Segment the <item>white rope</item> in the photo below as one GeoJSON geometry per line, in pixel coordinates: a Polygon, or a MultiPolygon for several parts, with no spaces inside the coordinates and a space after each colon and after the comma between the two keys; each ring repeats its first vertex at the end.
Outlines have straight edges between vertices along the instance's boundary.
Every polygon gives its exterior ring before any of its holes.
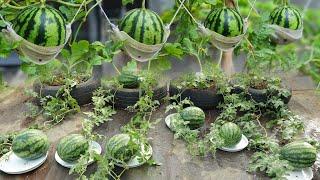
{"type": "Polygon", "coordinates": [[[71,23],[68,23],[72,25],[74,22],[76,18],[76,17],[80,12],[83,6],[86,2],[86,0],[83,0],[83,1],[80,6],[73,18],[70,22],[71,23]]]}
{"type": "Polygon", "coordinates": [[[110,20],[106,14],[103,8],[102,9],[101,0],[99,4],[100,10],[106,19],[108,23],[111,27],[112,29],[116,27],[115,26],[110,20]]]}
{"type": "Polygon", "coordinates": [[[3,22],[9,27],[11,27],[11,25],[8,21],[7,22],[1,14],[0,12],[0,17],[3,22]]]}
{"type": "MultiPolygon", "coordinates": [[[[203,25],[197,21],[193,16],[192,14],[184,4],[183,2],[182,5],[186,11],[197,25],[199,25],[197,26],[203,25]]],[[[181,3],[181,0],[178,1],[181,3]]]]}
{"type": "Polygon", "coordinates": [[[248,20],[253,10],[256,10],[254,11],[258,14],[257,10],[254,8],[256,1],[257,0],[254,0],[254,2],[252,4],[250,0],[248,0],[248,2],[251,7],[251,9],[249,11],[248,16],[244,19],[247,19],[248,20]]]}
{"type": "Polygon", "coordinates": [[[313,0],[308,0],[304,7],[303,12],[303,16],[305,14],[310,5],[312,1],[313,0]]]}
{"type": "Polygon", "coordinates": [[[183,0],[182,2],[179,0],[180,1],[180,5],[175,13],[173,17],[168,25],[169,28],[172,24],[174,20],[178,14],[180,10],[182,7],[183,5],[184,7],[184,2],[187,0],[183,0]]]}

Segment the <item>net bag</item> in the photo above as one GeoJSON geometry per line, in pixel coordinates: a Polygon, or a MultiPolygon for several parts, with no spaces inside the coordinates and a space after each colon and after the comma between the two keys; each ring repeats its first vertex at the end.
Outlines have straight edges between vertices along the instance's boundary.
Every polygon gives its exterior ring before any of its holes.
{"type": "Polygon", "coordinates": [[[247,23],[245,20],[244,33],[238,36],[232,37],[226,37],[207,28],[202,24],[199,23],[198,26],[199,30],[206,36],[210,36],[210,40],[213,46],[214,46],[220,50],[223,51],[229,51],[234,49],[242,40],[246,33],[247,27],[247,23]]]}
{"type": "Polygon", "coordinates": [[[120,31],[118,27],[114,25],[112,27],[112,37],[111,37],[113,41],[123,41],[124,43],[124,51],[132,58],[136,60],[141,62],[145,62],[148,61],[156,56],[162,48],[167,41],[168,38],[170,34],[170,27],[165,25],[164,30],[164,42],[160,44],[152,45],[148,45],[141,43],[137,41],[131,37],[125,32],[124,31],[120,31]]]}
{"type": "Polygon", "coordinates": [[[302,38],[303,34],[303,28],[297,30],[293,30],[288,28],[284,28],[280,26],[271,24],[273,25],[270,25],[268,26],[274,30],[274,32],[271,36],[271,40],[276,43],[282,45],[288,44],[296,41],[302,38]]]}
{"type": "MultiPolygon", "coordinates": [[[[7,39],[12,42],[19,42],[19,46],[16,50],[19,55],[29,58],[30,61],[36,64],[42,65],[47,63],[52,60],[56,58],[63,48],[64,48],[65,44],[59,45],[61,46],[46,47],[37,45],[30,42],[26,40],[22,37],[17,34],[13,29],[11,25],[6,27],[8,28],[7,29],[3,29],[2,31],[7,39]]],[[[70,24],[66,26],[66,41],[68,40],[71,34],[71,24],[70,24]]]]}

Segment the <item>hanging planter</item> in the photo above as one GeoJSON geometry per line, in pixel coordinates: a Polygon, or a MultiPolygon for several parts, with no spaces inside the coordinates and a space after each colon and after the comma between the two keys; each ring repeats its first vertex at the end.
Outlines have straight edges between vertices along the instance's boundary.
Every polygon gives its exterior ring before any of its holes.
{"type": "Polygon", "coordinates": [[[66,21],[62,14],[57,10],[47,5],[42,4],[40,5],[36,5],[30,6],[20,11],[12,25],[6,21],[7,29],[3,30],[8,40],[12,42],[20,42],[17,51],[21,56],[28,57],[32,61],[37,64],[45,64],[49,61],[54,59],[61,51],[68,40],[71,34],[71,23],[66,25],[66,21]]]}
{"type": "Polygon", "coordinates": [[[211,36],[211,43],[217,48],[223,51],[228,51],[232,50],[240,43],[244,36],[246,32],[247,28],[247,22],[243,20],[241,16],[237,10],[233,8],[224,7],[222,8],[217,8],[212,10],[207,17],[204,23],[204,25],[200,25],[199,27],[202,33],[207,36],[211,36]]]}
{"type": "Polygon", "coordinates": [[[273,35],[272,33],[271,40],[274,42],[278,44],[288,44],[296,41],[302,38],[303,32],[303,20],[301,15],[299,11],[293,7],[289,6],[288,6],[286,2],[285,5],[281,6],[278,7],[273,10],[270,15],[270,23],[269,27],[273,29],[275,31],[273,35]]]}

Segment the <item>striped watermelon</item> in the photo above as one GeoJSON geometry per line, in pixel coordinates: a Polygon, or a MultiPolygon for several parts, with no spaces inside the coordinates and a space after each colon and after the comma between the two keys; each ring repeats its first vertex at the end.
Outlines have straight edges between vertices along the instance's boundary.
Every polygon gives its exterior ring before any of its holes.
{"type": "Polygon", "coordinates": [[[72,163],[73,162],[77,161],[80,157],[82,155],[86,153],[86,152],[89,148],[89,143],[87,139],[83,136],[79,134],[71,134],[61,139],[57,147],[57,152],[59,156],[63,161],[72,163]]]}
{"type": "Polygon", "coordinates": [[[16,33],[25,39],[30,42],[38,45],[47,47],[58,46],[64,44],[66,37],[66,23],[64,18],[61,13],[57,10],[49,6],[43,6],[31,6],[24,9],[18,14],[14,23],[13,22],[13,27],[16,33]]]}
{"type": "Polygon", "coordinates": [[[310,144],[306,142],[301,141],[297,141],[288,144],[283,147],[282,148],[280,152],[281,158],[282,158],[289,161],[292,166],[297,169],[303,168],[310,167],[315,163],[317,156],[317,151],[315,147],[314,147],[310,144]]]}
{"type": "Polygon", "coordinates": [[[124,88],[137,88],[139,85],[139,77],[132,72],[122,72],[118,77],[118,79],[119,83],[123,85],[124,88]]]}
{"type": "Polygon", "coordinates": [[[189,125],[190,129],[196,129],[200,127],[200,126],[204,124],[205,118],[205,114],[203,110],[197,107],[193,106],[192,107],[188,107],[182,110],[180,114],[182,119],[188,122],[188,127],[189,125]]]}
{"type": "Polygon", "coordinates": [[[125,162],[131,159],[136,153],[138,151],[139,145],[133,141],[132,141],[131,137],[127,134],[118,134],[110,138],[106,145],[106,151],[110,157],[116,160],[125,162]]]}
{"type": "Polygon", "coordinates": [[[234,123],[230,122],[226,122],[228,123],[223,124],[220,129],[219,131],[219,135],[224,139],[224,146],[229,147],[231,147],[239,143],[242,137],[242,133],[240,128],[239,127],[239,126],[234,123]]]}
{"type": "Polygon", "coordinates": [[[137,41],[148,45],[152,45],[159,44],[163,43],[164,39],[164,26],[162,21],[158,15],[154,12],[150,10],[143,8],[139,9],[134,9],[128,12],[124,18],[121,21],[119,28],[120,30],[125,32],[131,37],[137,41]]]}
{"type": "Polygon", "coordinates": [[[286,6],[281,6],[274,9],[270,15],[270,22],[271,24],[275,24],[285,28],[288,28],[293,30],[297,30],[302,28],[303,22],[302,17],[299,11],[296,9],[292,7],[288,6],[284,5],[286,6]]]}
{"type": "Polygon", "coordinates": [[[237,10],[231,8],[223,7],[224,8],[220,8],[214,9],[210,12],[205,21],[204,24],[205,27],[222,35],[228,37],[234,37],[243,34],[244,30],[244,24],[243,20],[241,16],[238,12],[237,10]]]}
{"type": "Polygon", "coordinates": [[[36,159],[45,155],[47,152],[49,148],[49,142],[47,137],[42,131],[33,129],[29,129],[21,132],[15,137],[12,143],[12,151],[19,157],[25,159],[31,160],[36,159]]]}

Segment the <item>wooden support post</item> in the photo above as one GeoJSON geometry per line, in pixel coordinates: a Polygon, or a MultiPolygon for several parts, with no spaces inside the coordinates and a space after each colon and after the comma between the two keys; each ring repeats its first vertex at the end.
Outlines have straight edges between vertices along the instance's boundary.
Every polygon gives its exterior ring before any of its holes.
{"type": "MultiPolygon", "coordinates": [[[[227,52],[223,52],[222,60],[221,63],[221,67],[225,73],[228,77],[232,76],[235,72],[235,70],[233,62],[233,51],[229,51],[227,52]]],[[[234,0],[225,0],[225,4],[227,7],[234,8],[236,7],[236,4],[234,0]]]]}

